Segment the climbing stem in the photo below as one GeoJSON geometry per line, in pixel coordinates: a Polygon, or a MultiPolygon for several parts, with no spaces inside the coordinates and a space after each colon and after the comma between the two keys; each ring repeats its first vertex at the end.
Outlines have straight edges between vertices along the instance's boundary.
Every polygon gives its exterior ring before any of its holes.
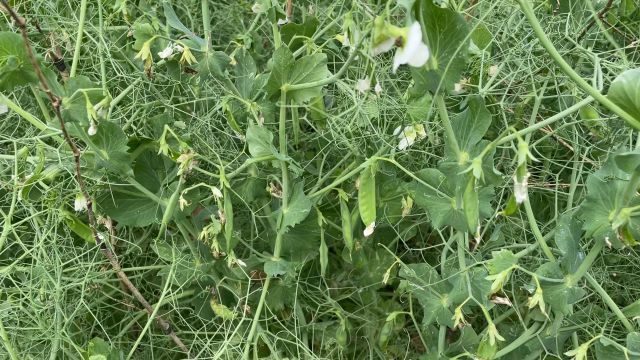
{"type": "Polygon", "coordinates": [[[562,72],[570,78],[579,87],[588,94],[605,107],[623,119],[631,126],[640,130],[640,120],[636,119],[631,115],[615,104],[599,91],[593,87],[576,72],[570,64],[566,62],[562,56],[557,50],[542,28],[535,14],[530,1],[526,0],[517,0],[525,16],[532,27],[538,39],[547,52],[560,68],[562,72]]]}
{"type": "MultiPolygon", "coordinates": [[[[285,230],[282,226],[284,213],[288,206],[289,194],[290,189],[289,182],[288,164],[286,160],[279,160],[282,177],[281,181],[282,191],[282,201],[280,215],[278,222],[277,230],[273,254],[273,258],[276,262],[279,259],[282,248],[283,236],[285,230]]],[[[251,325],[244,349],[244,359],[248,360],[251,346],[256,335],[258,324],[265,302],[271,281],[268,276],[264,283],[259,301],[251,325]]],[[[280,101],[279,128],[279,150],[282,159],[287,157],[286,115],[287,95],[286,91],[282,91],[280,101]]]]}
{"type": "Polygon", "coordinates": [[[593,287],[610,309],[622,323],[626,330],[630,332],[634,332],[635,330],[633,326],[626,317],[618,306],[605,290],[591,274],[585,273],[584,277],[587,281],[591,287],[593,287]]]}
{"type": "Polygon", "coordinates": [[[527,198],[524,203],[527,216],[530,226],[537,241],[540,247],[547,258],[552,261],[555,261],[556,259],[552,252],[550,248],[547,244],[539,228],[531,207],[529,199],[527,198]]]}
{"type": "Polygon", "coordinates": [[[80,6],[80,14],[77,34],[74,52],[72,63],[69,75],[70,77],[74,77],[76,73],[82,44],[84,29],[85,22],[86,18],[87,6],[88,0],[82,0],[80,6]]]}
{"type": "Polygon", "coordinates": [[[596,241],[590,251],[582,262],[578,268],[569,278],[568,276],[567,285],[569,287],[575,286],[582,278],[586,274],[604,246],[604,241],[596,241]]]}
{"type": "Polygon", "coordinates": [[[438,113],[444,127],[445,132],[446,136],[449,141],[451,145],[452,149],[456,155],[456,158],[460,159],[461,151],[453,130],[449,116],[446,108],[446,104],[442,95],[438,95],[435,97],[438,113]]]}

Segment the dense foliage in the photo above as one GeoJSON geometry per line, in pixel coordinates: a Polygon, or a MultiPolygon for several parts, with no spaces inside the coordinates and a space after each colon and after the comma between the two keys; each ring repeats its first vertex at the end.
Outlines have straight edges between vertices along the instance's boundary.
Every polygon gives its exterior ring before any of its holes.
{"type": "Polygon", "coordinates": [[[17,359],[393,359],[640,359],[640,290],[637,279],[640,262],[634,246],[640,241],[640,70],[640,9],[634,0],[488,1],[422,0],[354,1],[74,0],[3,0],[0,46],[0,358],[17,359]]]}

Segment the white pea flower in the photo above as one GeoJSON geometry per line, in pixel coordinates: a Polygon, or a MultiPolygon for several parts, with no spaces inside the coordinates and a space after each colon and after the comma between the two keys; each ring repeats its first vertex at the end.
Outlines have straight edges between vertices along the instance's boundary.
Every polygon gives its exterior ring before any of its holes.
{"type": "Polygon", "coordinates": [[[89,128],[87,132],[89,136],[94,136],[97,132],[97,128],[96,124],[92,121],[89,128]]]}
{"type": "Polygon", "coordinates": [[[390,51],[393,47],[395,43],[396,39],[391,37],[387,39],[375,46],[373,50],[373,54],[374,56],[390,51]]]}
{"type": "Polygon", "coordinates": [[[235,259],[235,263],[238,265],[242,267],[246,267],[247,265],[243,260],[239,259],[235,259]]]}
{"type": "Polygon", "coordinates": [[[169,43],[165,49],[158,53],[158,55],[161,59],[165,59],[171,57],[169,56],[173,55],[174,47],[172,43],[169,43]]]}
{"type": "Polygon", "coordinates": [[[178,44],[175,44],[173,47],[173,49],[177,52],[182,53],[184,51],[184,47],[178,44]]]}
{"type": "Polygon", "coordinates": [[[77,212],[81,212],[86,210],[87,208],[87,200],[82,193],[78,193],[80,194],[77,194],[75,199],[74,202],[74,210],[77,212]]]}
{"type": "Polygon", "coordinates": [[[383,90],[381,85],[379,84],[381,83],[376,83],[375,87],[374,88],[374,92],[379,96],[382,92],[383,90]]]}
{"type": "Polygon", "coordinates": [[[217,198],[222,198],[223,196],[223,195],[219,188],[218,188],[214,186],[211,188],[213,196],[217,198]]]}
{"type": "Polygon", "coordinates": [[[264,13],[266,10],[264,6],[260,3],[256,2],[251,8],[252,12],[256,14],[264,13]]]}
{"type": "Polygon", "coordinates": [[[405,126],[404,129],[400,126],[394,130],[394,135],[398,136],[399,142],[397,148],[401,151],[405,150],[410,146],[414,144],[416,140],[423,140],[426,136],[426,132],[423,124],[413,125],[405,126]]]}
{"type": "Polygon", "coordinates": [[[513,177],[514,183],[514,194],[517,204],[520,204],[527,200],[528,196],[528,179],[531,174],[528,173],[520,179],[517,175],[513,177]]]}
{"type": "Polygon", "coordinates": [[[376,225],[375,221],[370,224],[364,229],[363,234],[366,237],[368,237],[372,235],[375,229],[376,225]]]}
{"type": "Polygon", "coordinates": [[[277,25],[284,25],[288,23],[289,22],[288,19],[284,18],[286,19],[278,19],[277,21],[277,25]]]}
{"type": "Polygon", "coordinates": [[[488,75],[492,77],[497,75],[499,70],[498,66],[497,65],[493,65],[489,67],[488,71],[488,75]]]}
{"type": "Polygon", "coordinates": [[[407,35],[403,42],[402,46],[398,48],[394,56],[393,71],[395,73],[399,66],[403,64],[407,64],[414,67],[420,67],[426,64],[426,63],[429,58],[430,54],[429,48],[422,42],[422,30],[419,22],[415,22],[409,27],[407,35]]]}
{"type": "Polygon", "coordinates": [[[3,114],[8,112],[8,107],[5,103],[1,102],[0,103],[0,114],[3,114]]]}
{"type": "Polygon", "coordinates": [[[366,79],[361,79],[357,80],[356,86],[356,90],[363,94],[370,90],[370,79],[368,78],[364,78],[366,79]]]}

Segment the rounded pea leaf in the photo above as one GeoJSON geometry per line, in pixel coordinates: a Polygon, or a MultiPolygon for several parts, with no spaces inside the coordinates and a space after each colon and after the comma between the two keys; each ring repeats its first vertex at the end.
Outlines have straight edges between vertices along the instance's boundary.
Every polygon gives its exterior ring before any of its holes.
{"type": "MultiPolygon", "coordinates": [[[[327,78],[331,75],[327,67],[327,58],[326,54],[318,53],[312,55],[308,55],[296,60],[289,48],[282,46],[274,52],[272,59],[273,63],[271,73],[265,87],[266,92],[270,97],[279,94],[284,85],[296,85],[309,84],[323,80],[327,78]]],[[[287,91],[287,96],[297,103],[301,103],[317,97],[322,96],[321,86],[308,86],[308,87],[287,91]]]]}
{"type": "Polygon", "coordinates": [[[27,55],[23,40],[21,36],[12,32],[0,32],[0,91],[10,91],[17,87],[37,82],[37,78],[30,61],[27,55]]]}
{"type": "Polygon", "coordinates": [[[435,92],[439,89],[452,90],[465,68],[470,36],[468,26],[463,17],[454,10],[441,8],[430,0],[419,2],[418,15],[423,25],[426,36],[427,44],[431,52],[431,60],[432,68],[428,70],[424,68],[413,68],[412,73],[416,88],[435,92]]]}
{"type": "Polygon", "coordinates": [[[613,102],[635,118],[640,120],[640,68],[628,70],[618,76],[612,83],[607,96],[613,102]]]}

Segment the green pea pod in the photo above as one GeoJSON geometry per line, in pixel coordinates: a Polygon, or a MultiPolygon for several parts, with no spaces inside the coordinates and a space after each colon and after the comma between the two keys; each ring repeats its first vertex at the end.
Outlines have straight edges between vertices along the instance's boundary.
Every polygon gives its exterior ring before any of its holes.
{"type": "Polygon", "coordinates": [[[364,233],[365,237],[371,235],[376,225],[376,194],[375,171],[374,165],[372,164],[362,172],[359,179],[358,200],[360,216],[366,228],[364,233]]]}
{"type": "Polygon", "coordinates": [[[91,244],[95,244],[95,240],[92,232],[90,227],[77,217],[71,213],[65,210],[61,210],[61,214],[63,215],[65,223],[70,230],[88,243],[91,244]]]}
{"type": "Polygon", "coordinates": [[[353,250],[354,245],[353,234],[353,230],[351,218],[351,214],[346,200],[347,196],[345,192],[339,189],[339,198],[341,215],[342,231],[345,244],[351,254],[353,250]]]}
{"type": "Polygon", "coordinates": [[[390,320],[387,320],[384,324],[380,332],[378,340],[378,344],[381,349],[384,350],[386,349],[389,339],[393,331],[394,323],[394,319],[390,320]]]}
{"type": "Polygon", "coordinates": [[[224,200],[224,213],[225,217],[224,230],[224,234],[226,242],[226,251],[229,252],[232,250],[233,224],[233,207],[231,193],[225,185],[223,194],[224,200]]]}
{"type": "Polygon", "coordinates": [[[343,317],[340,322],[340,326],[338,328],[336,332],[336,340],[338,344],[340,347],[344,347],[347,345],[348,341],[348,331],[346,321],[343,317]]]}
{"type": "Polygon", "coordinates": [[[474,177],[470,177],[463,195],[463,206],[465,215],[470,232],[474,233],[477,229],[479,217],[479,203],[478,194],[475,188],[475,184],[476,180],[474,177]]]}
{"type": "Polygon", "coordinates": [[[320,261],[321,270],[321,274],[324,279],[328,263],[328,248],[325,241],[324,218],[321,212],[318,210],[318,224],[320,228],[320,233],[321,241],[319,249],[320,261]]]}
{"type": "Polygon", "coordinates": [[[497,343],[491,344],[487,336],[485,336],[479,344],[477,349],[476,354],[480,359],[484,359],[489,360],[494,359],[497,352],[497,343]]]}

